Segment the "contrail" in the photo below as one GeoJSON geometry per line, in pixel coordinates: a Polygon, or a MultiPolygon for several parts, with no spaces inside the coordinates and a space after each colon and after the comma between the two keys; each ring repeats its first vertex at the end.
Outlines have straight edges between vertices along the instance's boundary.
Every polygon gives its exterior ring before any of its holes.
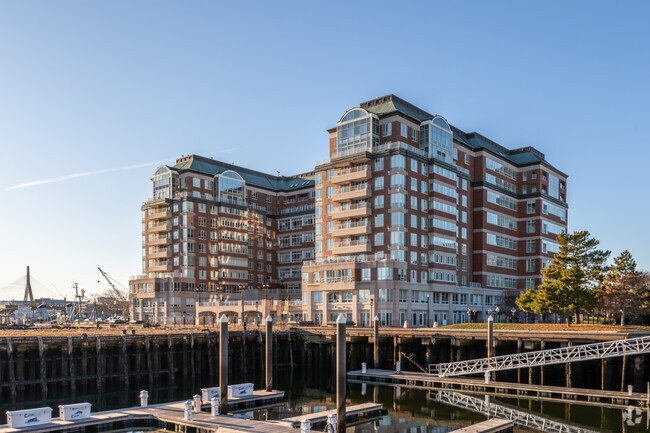
{"type": "MultiPolygon", "coordinates": [[[[39,185],[59,182],[72,179],[119,171],[123,171],[156,165],[160,165],[176,158],[168,158],[165,159],[147,162],[115,168],[102,169],[91,171],[75,173],[52,178],[28,182],[15,185],[5,188],[5,191],[20,189],[39,185]]],[[[209,153],[208,155],[212,155],[220,153],[226,153],[231,151],[234,149],[225,149],[223,150],[209,153]]]]}

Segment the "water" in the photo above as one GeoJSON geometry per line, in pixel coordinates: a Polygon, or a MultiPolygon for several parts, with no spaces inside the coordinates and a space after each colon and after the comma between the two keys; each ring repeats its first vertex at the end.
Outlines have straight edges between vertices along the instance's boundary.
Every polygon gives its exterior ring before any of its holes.
{"type": "MultiPolygon", "coordinates": [[[[388,411],[388,415],[376,422],[367,423],[351,427],[348,431],[360,432],[411,433],[443,433],[488,419],[485,415],[446,403],[438,400],[439,392],[388,386],[376,386],[351,383],[348,387],[349,405],[375,401],[382,404],[388,411]]],[[[3,390],[0,406],[2,423],[6,422],[4,411],[41,406],[49,406],[54,408],[53,416],[58,416],[58,405],[86,401],[92,403],[94,411],[106,410],[139,405],[138,393],[142,389],[150,390],[150,403],[184,400],[199,392],[202,387],[217,386],[216,379],[211,383],[206,379],[197,377],[194,383],[177,379],[175,386],[171,386],[165,376],[154,381],[154,387],[145,378],[138,380],[132,379],[129,388],[125,387],[117,381],[108,380],[102,392],[97,392],[94,381],[78,384],[76,395],[72,395],[66,386],[51,387],[47,401],[41,401],[39,387],[26,387],[15,402],[10,401],[9,394],[3,390]]],[[[645,410],[637,412],[633,407],[630,411],[612,408],[604,408],[564,402],[552,402],[520,398],[493,396],[488,401],[507,409],[514,409],[544,417],[548,419],[603,432],[647,433],[648,416],[645,410]]],[[[300,368],[290,369],[279,369],[274,376],[274,389],[285,390],[285,402],[278,407],[250,412],[240,416],[252,417],[256,419],[277,419],[335,408],[335,386],[333,372],[319,370],[308,372],[300,368]]],[[[263,371],[249,371],[245,372],[233,372],[232,383],[253,382],[256,389],[263,388],[263,371]]],[[[478,394],[463,394],[451,393],[446,395],[476,403],[485,402],[485,396],[478,394]]],[[[525,432],[538,431],[519,427],[514,431],[525,432]]]]}

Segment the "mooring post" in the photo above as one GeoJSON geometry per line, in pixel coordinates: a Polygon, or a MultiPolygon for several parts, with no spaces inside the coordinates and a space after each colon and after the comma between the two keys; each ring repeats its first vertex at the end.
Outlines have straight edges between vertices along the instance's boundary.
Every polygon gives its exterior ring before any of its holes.
{"type": "Polygon", "coordinates": [[[212,397],[210,400],[211,406],[211,414],[212,416],[216,416],[219,415],[219,401],[216,397],[212,397]]]}
{"type": "Polygon", "coordinates": [[[121,357],[122,367],[123,381],[125,385],[129,384],[128,356],[127,348],[126,332],[121,337],[121,357]]]}
{"type": "Polygon", "coordinates": [[[311,431],[311,421],[307,419],[303,419],[302,421],[301,419],[300,432],[301,433],[310,433],[311,431]]]}
{"type": "Polygon", "coordinates": [[[197,394],[193,396],[193,412],[196,413],[200,413],[201,411],[201,396],[197,394]]]}
{"type": "Polygon", "coordinates": [[[493,357],[494,353],[493,352],[494,348],[493,347],[493,317],[494,316],[490,315],[487,320],[488,324],[487,346],[487,358],[489,358],[493,357]]]}
{"type": "Polygon", "coordinates": [[[373,330],[373,335],[374,343],[373,347],[374,351],[373,356],[374,363],[373,364],[375,369],[379,369],[379,325],[380,321],[377,315],[374,317],[373,330]]]}
{"type": "Polygon", "coordinates": [[[337,320],[336,359],[336,375],[337,379],[336,392],[336,417],[337,421],[336,428],[336,433],[345,433],[346,429],[346,381],[347,377],[346,366],[346,326],[347,318],[341,313],[337,320]]]}
{"type": "Polygon", "coordinates": [[[193,401],[189,400],[185,402],[184,409],[184,420],[189,421],[193,420],[192,419],[192,402],[193,401]]]}
{"type": "Polygon", "coordinates": [[[146,358],[147,368],[148,374],[148,378],[150,386],[153,386],[153,371],[152,360],[151,355],[150,340],[149,334],[145,334],[145,338],[146,358]]]}
{"type": "MultiPolygon", "coordinates": [[[[540,385],[544,385],[544,366],[540,366],[540,385]]],[[[541,339],[541,343],[540,348],[542,350],[546,350],[545,340],[543,339],[541,339]]]]}
{"type": "Polygon", "coordinates": [[[219,360],[219,384],[220,388],[219,393],[220,413],[224,415],[228,413],[228,401],[227,397],[228,385],[228,341],[229,337],[228,330],[228,318],[224,313],[220,320],[220,334],[219,345],[220,349],[219,360]]]}
{"type": "Polygon", "coordinates": [[[273,329],[273,320],[270,314],[266,317],[266,353],[265,362],[266,384],[266,391],[271,393],[273,384],[272,381],[272,361],[273,329]]]}
{"type": "Polygon", "coordinates": [[[169,374],[170,382],[173,384],[175,380],[174,356],[174,350],[171,333],[167,333],[167,347],[168,351],[167,358],[167,363],[169,374]]]}
{"type": "Polygon", "coordinates": [[[144,390],[143,389],[140,393],[140,403],[141,407],[147,407],[148,405],[148,399],[149,395],[148,391],[144,390]]]}

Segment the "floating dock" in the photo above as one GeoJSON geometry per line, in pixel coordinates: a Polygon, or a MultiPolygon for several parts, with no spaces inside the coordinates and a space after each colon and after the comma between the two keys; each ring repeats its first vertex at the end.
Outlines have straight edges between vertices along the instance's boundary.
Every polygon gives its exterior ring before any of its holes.
{"type": "Polygon", "coordinates": [[[512,433],[513,431],[514,424],[512,421],[493,419],[452,431],[451,433],[512,433]]]}
{"type": "MultiPolygon", "coordinates": [[[[366,403],[357,405],[346,407],[346,424],[354,423],[360,421],[365,421],[369,419],[381,417],[387,413],[381,404],[369,403],[366,403]]],[[[326,425],[328,415],[332,414],[336,414],[336,409],[329,410],[282,419],[274,422],[275,423],[282,424],[294,428],[299,428],[302,420],[310,420],[312,428],[318,428],[326,425]]]]}
{"type": "Polygon", "coordinates": [[[359,370],[348,372],[348,378],[353,382],[402,385],[430,390],[441,390],[441,389],[487,393],[516,396],[532,396],[538,399],[559,400],[571,400],[590,404],[599,403],[622,408],[632,405],[639,407],[648,407],[650,400],[649,394],[639,393],[630,393],[604,390],[577,388],[571,388],[552,386],[492,381],[488,383],[481,379],[454,377],[443,378],[424,373],[410,372],[397,372],[390,370],[369,369],[364,373],[359,370]]]}

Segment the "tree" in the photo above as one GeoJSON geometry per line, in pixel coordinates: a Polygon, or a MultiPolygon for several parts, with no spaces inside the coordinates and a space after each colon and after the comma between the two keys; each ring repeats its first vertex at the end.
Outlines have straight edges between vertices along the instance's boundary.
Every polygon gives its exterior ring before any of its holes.
{"type": "Polygon", "coordinates": [[[601,284],[603,279],[604,263],[611,252],[598,250],[599,241],[592,237],[588,231],[578,231],[571,234],[560,233],[557,238],[559,249],[551,262],[542,272],[543,280],[541,285],[533,289],[528,289],[520,295],[516,302],[522,310],[538,314],[549,313],[562,314],[573,313],[578,324],[580,311],[591,310],[596,306],[596,290],[601,284]]]}
{"type": "Polygon", "coordinates": [[[599,291],[599,299],[601,308],[603,309],[607,316],[621,312],[621,325],[623,325],[627,314],[635,316],[641,313],[646,295],[643,274],[636,269],[636,263],[628,250],[624,250],[618,257],[614,258],[614,265],[609,270],[604,279],[603,284],[599,291]]]}

